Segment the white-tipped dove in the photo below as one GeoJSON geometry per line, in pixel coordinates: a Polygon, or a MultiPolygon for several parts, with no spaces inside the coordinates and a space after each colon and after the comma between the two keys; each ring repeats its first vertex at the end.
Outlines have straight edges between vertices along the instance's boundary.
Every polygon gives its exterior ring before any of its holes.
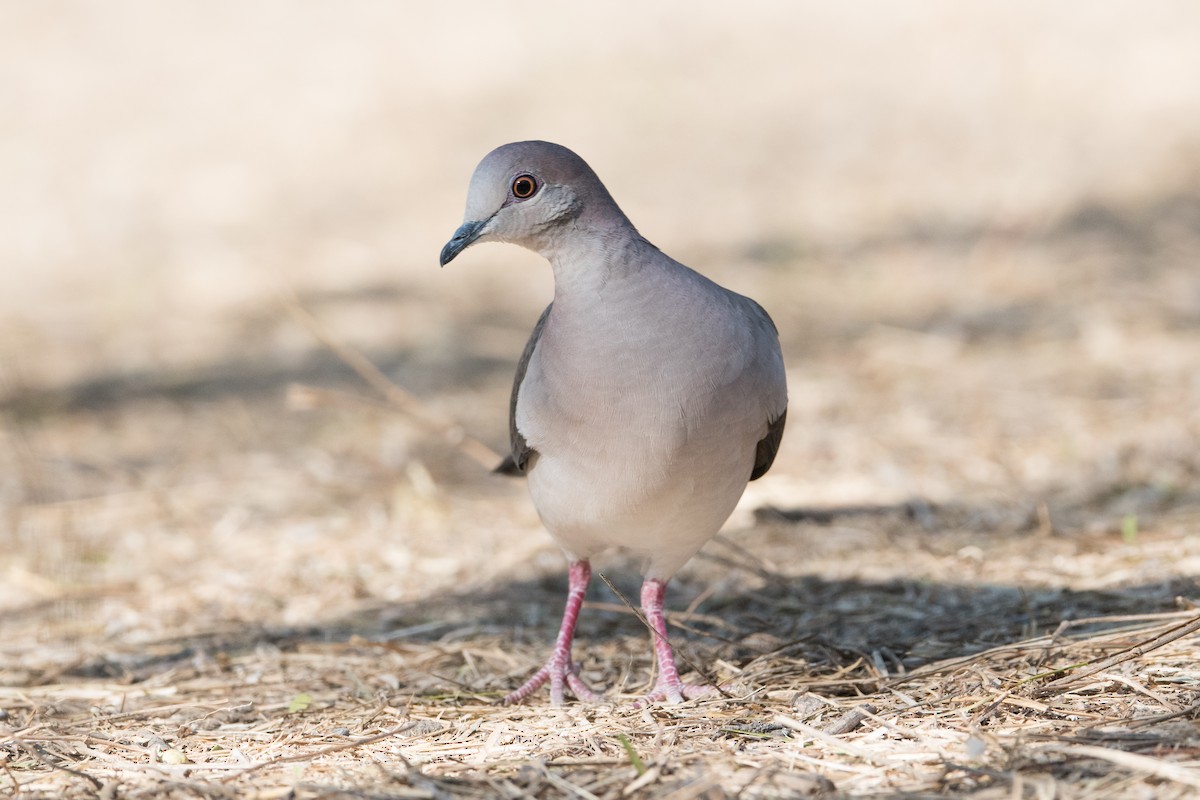
{"type": "Polygon", "coordinates": [[[621,547],[641,557],[645,565],[640,604],[650,625],[658,669],[656,688],[646,700],[676,702],[710,693],[713,687],[682,683],[667,636],[662,602],[668,580],[724,525],[748,483],[767,472],[781,443],[787,405],[785,373],[777,332],[770,317],[756,302],[724,288],[663,253],[638,233],[590,167],[576,153],[553,143],[530,141],[504,145],[489,153],[477,167],[469,186],[464,222],[440,253],[443,266],[474,242],[513,242],[544,256],[554,269],[555,296],[536,324],[517,367],[510,408],[511,455],[498,470],[526,474],[532,500],[544,524],[570,561],[568,600],[551,659],[531,678],[504,699],[509,703],[522,701],[549,681],[551,703],[561,704],[567,687],[582,700],[600,699],[579,676],[571,655],[574,630],[591,572],[589,558],[606,548],[621,547]]]}

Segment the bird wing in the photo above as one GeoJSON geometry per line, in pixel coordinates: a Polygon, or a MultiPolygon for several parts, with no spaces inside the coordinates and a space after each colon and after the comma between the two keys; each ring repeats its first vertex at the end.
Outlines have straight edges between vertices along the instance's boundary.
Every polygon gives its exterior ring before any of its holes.
{"type": "Polygon", "coordinates": [[[517,365],[510,401],[510,410],[509,419],[511,452],[493,471],[499,474],[519,476],[524,474],[530,457],[535,451],[530,448],[518,428],[516,418],[518,397],[531,359],[552,307],[552,302],[545,309],[537,321],[517,365]]]}
{"type": "Polygon", "coordinates": [[[756,480],[764,475],[770,469],[780,445],[784,431],[786,416],[786,408],[778,418],[770,422],[767,434],[756,444],[755,463],[750,480],[756,480]]]}
{"type": "MultiPolygon", "coordinates": [[[[787,412],[786,399],[786,388],[784,388],[784,402],[783,407],[778,416],[769,421],[769,426],[766,435],[756,443],[755,461],[750,480],[756,480],[766,474],[772,465],[780,446],[785,426],[787,412]]],[[[769,324],[777,339],[778,335],[778,329],[773,320],[763,307],[752,299],[746,298],[750,303],[753,309],[769,324]]]]}

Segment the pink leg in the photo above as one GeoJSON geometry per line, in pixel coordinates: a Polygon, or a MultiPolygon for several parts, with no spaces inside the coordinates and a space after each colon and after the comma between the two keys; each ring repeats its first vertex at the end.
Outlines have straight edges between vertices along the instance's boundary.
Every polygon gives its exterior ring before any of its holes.
{"type": "Polygon", "coordinates": [[[686,684],[681,681],[667,634],[663,605],[667,582],[659,579],[646,579],[643,584],[641,594],[642,609],[651,627],[658,672],[655,689],[641,703],[660,702],[679,703],[686,699],[702,697],[715,693],[715,689],[711,686],[686,684]]]}
{"type": "Polygon", "coordinates": [[[514,704],[525,700],[549,680],[550,686],[550,700],[552,705],[562,705],[564,701],[564,687],[569,688],[579,699],[594,702],[600,701],[602,697],[588,687],[578,675],[578,667],[572,662],[571,655],[572,643],[578,618],[591,575],[590,563],[582,559],[569,566],[569,589],[560,629],[553,652],[548,662],[523,685],[503,698],[503,704],[514,704]]]}

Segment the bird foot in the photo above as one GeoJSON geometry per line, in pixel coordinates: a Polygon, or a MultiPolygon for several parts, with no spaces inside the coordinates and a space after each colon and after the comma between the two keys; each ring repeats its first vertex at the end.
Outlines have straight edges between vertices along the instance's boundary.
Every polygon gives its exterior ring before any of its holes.
{"type": "Polygon", "coordinates": [[[579,663],[573,663],[568,667],[552,657],[542,668],[520,687],[504,697],[501,702],[505,705],[512,705],[522,702],[548,682],[550,683],[550,705],[558,706],[564,703],[565,689],[569,689],[578,699],[588,702],[603,702],[603,696],[590,688],[579,675],[580,667],[579,663]]]}
{"type": "Polygon", "coordinates": [[[634,704],[634,708],[643,708],[656,703],[680,703],[686,700],[700,699],[718,695],[719,691],[715,686],[704,684],[693,684],[678,682],[673,685],[664,685],[661,681],[656,689],[642,698],[634,704]]]}

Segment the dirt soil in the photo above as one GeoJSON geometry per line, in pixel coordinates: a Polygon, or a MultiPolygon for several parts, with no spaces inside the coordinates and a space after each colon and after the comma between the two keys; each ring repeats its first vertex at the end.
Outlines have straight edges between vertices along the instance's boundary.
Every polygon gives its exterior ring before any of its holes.
{"type": "Polygon", "coordinates": [[[0,87],[9,120],[0,130],[0,421],[0,791],[19,798],[748,797],[1192,798],[1200,787],[1200,332],[1200,5],[1158,1],[1101,10],[1090,3],[744,4],[737,10],[546,7],[527,1],[412,10],[406,3],[14,4],[0,10],[0,87]],[[639,565],[617,552],[599,560],[575,649],[587,681],[606,690],[606,703],[497,705],[547,657],[565,595],[565,562],[537,519],[521,481],[490,475],[483,465],[507,445],[507,395],[516,358],[552,287],[549,268],[531,253],[489,244],[438,270],[437,252],[459,222],[470,171],[491,146],[526,137],[561,141],[588,158],[643,233],[670,254],[765,305],[782,331],[791,395],[787,434],[773,471],[752,486],[728,526],[671,583],[672,636],[690,677],[720,683],[723,696],[676,706],[634,706],[654,680],[648,634],[623,599],[637,597],[639,565]]]}

